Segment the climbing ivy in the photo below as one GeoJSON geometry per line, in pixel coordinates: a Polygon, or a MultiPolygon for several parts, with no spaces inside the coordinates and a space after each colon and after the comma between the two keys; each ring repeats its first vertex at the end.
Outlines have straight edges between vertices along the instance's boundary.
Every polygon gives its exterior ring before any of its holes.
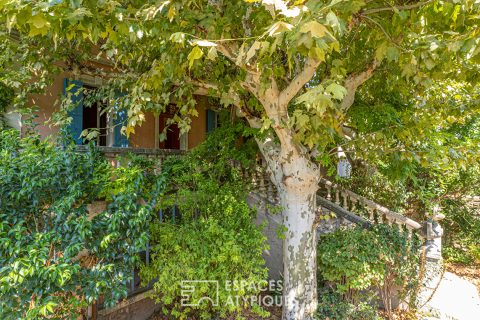
{"type": "Polygon", "coordinates": [[[254,224],[256,211],[250,208],[246,202],[247,184],[243,176],[255,157],[248,138],[242,144],[238,144],[244,131],[243,124],[239,123],[229,128],[219,128],[210,134],[206,142],[184,157],[165,162],[162,169],[164,175],[168,177],[166,192],[159,200],[163,209],[163,221],[155,223],[151,228],[152,236],[152,262],[141,269],[141,277],[144,282],[155,281],[153,297],[164,306],[163,311],[177,319],[211,319],[221,316],[240,314],[245,309],[250,309],[260,315],[265,314],[251,297],[255,297],[260,293],[259,288],[265,285],[267,275],[262,254],[267,247],[260,227],[254,224]],[[218,304],[214,305],[205,301],[197,306],[185,306],[182,302],[182,281],[214,280],[213,284],[204,283],[193,292],[189,301],[194,303],[203,297],[208,297],[215,301],[218,287],[218,304]],[[227,283],[246,283],[237,289],[232,289],[227,283]],[[175,221],[172,215],[172,207],[176,210],[175,221]]]}
{"type": "Polygon", "coordinates": [[[156,191],[160,190],[163,184],[161,179],[154,182],[148,192],[143,188],[146,177],[142,168],[135,166],[116,169],[111,167],[103,157],[91,147],[87,153],[78,153],[73,145],[60,141],[56,144],[50,141],[43,141],[37,136],[28,136],[19,140],[17,131],[5,130],[0,132],[0,230],[0,319],[68,319],[76,317],[86,305],[103,295],[107,306],[126,296],[126,285],[133,267],[138,261],[137,253],[144,248],[148,239],[148,223],[154,202],[156,191]],[[99,199],[106,199],[108,206],[95,216],[89,215],[87,205],[99,199]]]}
{"type": "Polygon", "coordinates": [[[252,129],[249,129],[240,121],[230,127],[226,126],[217,129],[209,134],[206,140],[184,157],[168,159],[162,166],[163,173],[168,176],[169,183],[167,189],[175,197],[166,197],[162,199],[168,205],[176,204],[181,206],[182,211],[191,212],[195,206],[201,203],[200,199],[204,196],[210,197],[217,189],[229,186],[239,195],[244,195],[249,188],[247,180],[243,179],[254,167],[258,149],[252,137],[252,129]],[[182,201],[178,202],[179,197],[182,201]]]}
{"type": "Polygon", "coordinates": [[[419,241],[415,236],[410,240],[407,234],[397,228],[386,225],[376,225],[369,229],[363,229],[359,227],[353,229],[339,230],[333,233],[324,235],[320,239],[318,249],[318,267],[320,279],[333,286],[335,293],[342,295],[347,302],[355,304],[366,302],[365,291],[373,295],[367,298],[369,303],[375,295],[375,290],[379,290],[381,298],[387,311],[392,309],[392,296],[394,287],[398,288],[400,297],[405,298],[408,293],[414,293],[418,280],[417,272],[419,264],[419,241]]]}
{"type": "Polygon", "coordinates": [[[13,102],[14,96],[14,90],[11,88],[5,85],[4,83],[0,82],[0,113],[5,112],[7,107],[13,102]]]}
{"type": "Polygon", "coordinates": [[[6,126],[6,122],[4,118],[4,115],[7,110],[7,109],[12,103],[14,99],[14,90],[11,88],[7,86],[2,82],[0,80],[0,129],[2,129],[6,126]]]}

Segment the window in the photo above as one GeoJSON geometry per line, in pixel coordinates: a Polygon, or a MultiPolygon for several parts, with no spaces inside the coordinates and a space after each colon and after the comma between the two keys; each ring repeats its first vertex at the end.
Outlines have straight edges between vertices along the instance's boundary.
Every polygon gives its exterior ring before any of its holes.
{"type": "Polygon", "coordinates": [[[213,131],[214,129],[218,127],[219,121],[218,117],[218,113],[210,109],[207,109],[207,126],[206,124],[207,129],[207,133],[209,133],[213,131]]]}
{"type": "Polygon", "coordinates": [[[95,90],[95,87],[87,85],[80,81],[76,80],[64,79],[64,95],[70,94],[71,102],[76,105],[68,114],[73,118],[68,128],[76,144],[79,145],[85,144],[81,135],[82,131],[86,129],[99,129],[99,134],[96,143],[100,146],[129,147],[127,136],[121,134],[121,128],[125,123],[127,119],[127,112],[123,110],[116,111],[114,117],[110,117],[106,112],[101,112],[104,106],[101,101],[96,101],[88,107],[84,103],[84,94],[90,90],[95,90]],[[113,125],[113,131],[107,129],[113,125]],[[109,118],[113,118],[111,122],[109,118]]]}
{"type": "MultiPolygon", "coordinates": [[[[97,145],[102,146],[107,146],[107,114],[104,112],[102,112],[103,106],[100,101],[95,101],[92,105],[88,106],[83,106],[82,125],[82,131],[86,129],[99,129],[99,136],[96,141],[97,145]]],[[[82,86],[87,90],[95,90],[95,88],[88,86],[82,86]]]]}
{"type": "Polygon", "coordinates": [[[171,119],[173,119],[175,112],[175,105],[170,105],[167,111],[159,115],[159,134],[161,134],[166,130],[165,135],[166,133],[165,140],[159,142],[159,148],[164,149],[171,149],[180,150],[181,148],[180,133],[180,129],[176,123],[171,123],[171,119]]]}

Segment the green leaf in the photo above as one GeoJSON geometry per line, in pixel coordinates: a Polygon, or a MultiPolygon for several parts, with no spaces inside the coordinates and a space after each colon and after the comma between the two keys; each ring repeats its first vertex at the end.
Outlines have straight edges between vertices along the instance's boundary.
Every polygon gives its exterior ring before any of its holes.
{"type": "Polygon", "coordinates": [[[375,54],[376,60],[381,61],[385,58],[387,52],[388,46],[388,42],[382,42],[378,48],[376,49],[375,54]]]}
{"type": "Polygon", "coordinates": [[[318,61],[325,61],[325,51],[317,47],[312,47],[309,52],[309,57],[310,57],[318,61]]]}
{"type": "Polygon", "coordinates": [[[52,301],[49,301],[46,306],[46,310],[47,309],[49,313],[53,313],[54,309],[58,304],[52,301]]]}
{"type": "Polygon", "coordinates": [[[189,62],[189,69],[191,69],[195,61],[196,60],[200,59],[203,55],[203,51],[197,46],[195,46],[189,54],[187,58],[189,62]]]}
{"type": "Polygon", "coordinates": [[[326,91],[332,95],[334,99],[341,100],[344,98],[347,93],[347,89],[344,87],[336,83],[331,83],[326,89],[326,91]]]}
{"type": "Polygon", "coordinates": [[[283,32],[292,30],[293,29],[293,25],[290,24],[282,21],[279,21],[275,23],[267,30],[266,34],[267,34],[270,36],[274,36],[283,32]]]}
{"type": "Polygon", "coordinates": [[[272,123],[271,119],[267,118],[268,117],[263,117],[262,120],[262,125],[261,130],[262,132],[267,130],[271,127],[272,123]]]}
{"type": "Polygon", "coordinates": [[[398,48],[394,47],[388,47],[386,51],[386,55],[388,62],[397,61],[400,55],[400,52],[398,48]]]}
{"type": "Polygon", "coordinates": [[[207,53],[207,57],[208,59],[213,61],[218,57],[217,50],[215,47],[211,47],[208,51],[207,53]]]}
{"type": "Polygon", "coordinates": [[[338,18],[335,14],[335,13],[331,11],[327,14],[326,19],[326,21],[328,25],[330,25],[333,30],[340,35],[344,34],[343,33],[342,25],[341,24],[338,18]]]}
{"type": "Polygon", "coordinates": [[[48,23],[43,14],[38,14],[33,16],[29,19],[29,23],[33,25],[35,28],[40,29],[47,25],[48,23]]]}
{"type": "Polygon", "coordinates": [[[72,21],[78,21],[80,20],[85,16],[91,17],[92,15],[91,11],[86,8],[82,7],[80,8],[78,8],[73,12],[68,15],[67,18],[68,19],[72,21]]]}
{"type": "Polygon", "coordinates": [[[310,33],[314,37],[320,38],[325,36],[328,32],[327,28],[323,25],[319,23],[316,21],[311,21],[306,23],[300,28],[300,32],[305,33],[310,33]]]}
{"type": "Polygon", "coordinates": [[[175,43],[184,44],[185,40],[185,34],[182,32],[176,32],[172,34],[169,39],[173,42],[175,43]]]}
{"type": "Polygon", "coordinates": [[[30,25],[30,29],[29,36],[34,37],[32,36],[41,35],[46,35],[48,31],[49,25],[49,23],[45,18],[43,14],[39,14],[32,16],[29,20],[30,25]]]}

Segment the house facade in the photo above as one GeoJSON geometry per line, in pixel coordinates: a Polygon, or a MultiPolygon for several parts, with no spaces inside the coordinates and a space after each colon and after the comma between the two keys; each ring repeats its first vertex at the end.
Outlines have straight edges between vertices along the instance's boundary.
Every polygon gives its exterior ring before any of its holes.
{"type": "MultiPolygon", "coordinates": [[[[161,159],[167,156],[176,154],[193,149],[205,140],[207,136],[218,124],[218,113],[209,108],[208,99],[202,96],[195,96],[198,116],[191,119],[191,130],[187,133],[182,135],[177,125],[168,121],[175,116],[177,106],[173,103],[168,106],[164,112],[157,114],[150,112],[144,112],[144,121],[134,128],[134,132],[127,137],[121,129],[128,121],[127,110],[116,110],[104,112],[106,106],[103,101],[92,101],[87,99],[88,91],[101,87],[106,80],[102,77],[80,72],[75,73],[63,72],[55,76],[50,86],[46,88],[43,94],[37,94],[29,96],[29,105],[34,106],[32,115],[23,115],[10,111],[5,114],[8,126],[15,128],[23,135],[32,128],[28,119],[33,118],[33,130],[45,139],[54,138],[60,135],[61,127],[52,125],[55,114],[61,110],[61,103],[62,97],[69,97],[75,107],[67,113],[72,119],[67,129],[79,151],[86,150],[80,146],[91,142],[80,135],[87,129],[98,131],[99,135],[92,139],[113,166],[118,165],[117,156],[129,152],[151,156],[161,159]],[[160,139],[161,134],[166,130],[166,139],[160,139]]],[[[137,267],[131,271],[133,280],[126,284],[128,297],[112,308],[105,308],[102,297],[89,307],[82,319],[145,319],[159,308],[147,295],[152,286],[142,287],[137,267]]],[[[150,254],[148,244],[144,251],[138,253],[143,261],[148,263],[150,254]]],[[[105,64],[95,64],[97,70],[109,71],[109,66],[105,64]]],[[[105,210],[104,203],[99,202],[99,210],[105,210]]],[[[159,212],[161,220],[163,212],[159,212]]]]}
{"type": "MultiPolygon", "coordinates": [[[[100,87],[105,80],[100,77],[81,73],[75,75],[66,71],[57,75],[51,85],[46,89],[44,94],[31,95],[30,104],[36,107],[33,115],[34,119],[35,130],[44,138],[57,136],[61,128],[47,123],[60,109],[60,99],[62,95],[68,94],[76,107],[68,113],[72,120],[68,129],[77,145],[87,144],[89,142],[80,136],[84,129],[93,129],[99,132],[98,136],[94,139],[96,144],[101,147],[111,147],[135,149],[157,149],[190,150],[205,140],[207,133],[217,126],[217,113],[210,109],[207,97],[196,96],[197,103],[198,117],[192,118],[190,131],[186,134],[181,134],[177,125],[173,124],[168,125],[168,120],[174,116],[176,106],[172,103],[162,114],[155,114],[151,112],[144,112],[144,122],[134,128],[134,132],[128,137],[120,131],[127,121],[127,111],[121,110],[114,115],[102,111],[104,107],[100,101],[86,104],[81,101],[85,98],[83,92],[100,87]],[[160,135],[167,126],[166,139],[161,142],[160,135]]],[[[9,125],[23,133],[26,129],[23,116],[17,113],[7,112],[6,117],[9,125]]]]}

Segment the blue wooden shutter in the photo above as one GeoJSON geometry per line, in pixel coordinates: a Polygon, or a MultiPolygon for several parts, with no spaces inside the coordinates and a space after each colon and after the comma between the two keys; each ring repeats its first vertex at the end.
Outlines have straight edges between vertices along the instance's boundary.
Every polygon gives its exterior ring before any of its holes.
{"type": "Polygon", "coordinates": [[[81,90],[83,86],[83,82],[76,80],[70,80],[66,78],[64,80],[64,89],[63,91],[64,95],[70,94],[70,98],[75,107],[67,113],[71,118],[72,116],[72,121],[68,127],[68,131],[70,132],[72,137],[77,145],[82,145],[82,139],[80,136],[83,129],[83,91],[81,90]]]}
{"type": "Polygon", "coordinates": [[[212,111],[214,110],[207,109],[207,133],[209,133],[213,131],[216,127],[216,112],[212,111]]]}
{"type": "MultiPolygon", "coordinates": [[[[127,136],[122,134],[121,131],[122,127],[127,125],[128,117],[128,115],[127,110],[123,109],[119,109],[119,106],[117,102],[114,109],[115,110],[114,127],[114,147],[129,147],[129,142],[127,136]]],[[[120,95],[117,96],[121,96],[121,93],[120,95]]]]}

